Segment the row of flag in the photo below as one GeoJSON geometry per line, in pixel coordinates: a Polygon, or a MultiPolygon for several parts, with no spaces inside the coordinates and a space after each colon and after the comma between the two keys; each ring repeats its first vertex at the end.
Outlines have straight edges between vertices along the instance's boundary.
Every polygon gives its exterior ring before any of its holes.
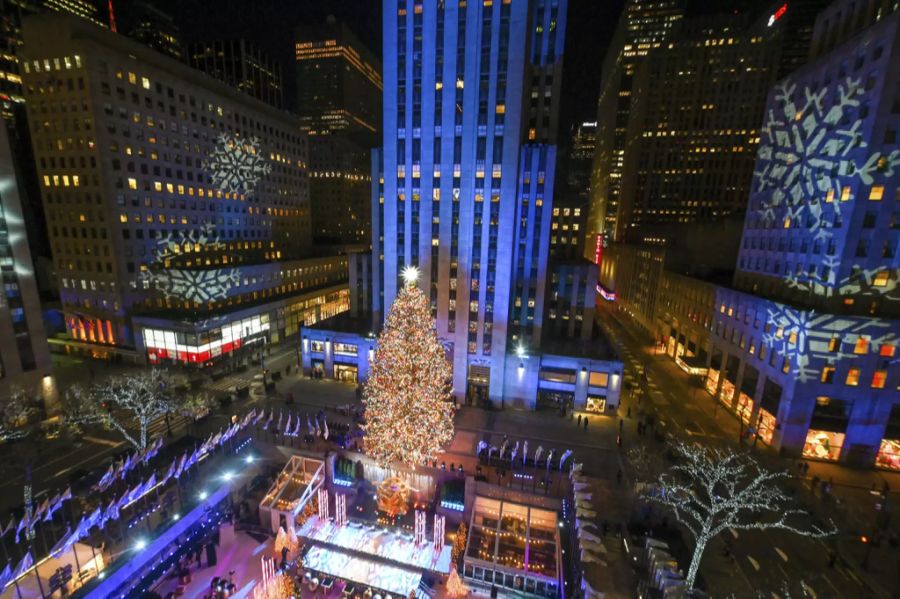
{"type": "Polygon", "coordinates": [[[32,552],[28,551],[20,560],[15,569],[11,569],[11,564],[8,563],[2,571],[0,571],[0,591],[1,591],[14,580],[16,580],[31,568],[34,563],[32,552]]]}
{"type": "Polygon", "coordinates": [[[27,513],[18,521],[14,515],[4,529],[0,529],[0,537],[4,536],[8,533],[14,530],[16,543],[19,543],[21,532],[29,530],[33,530],[36,524],[40,522],[50,522],[55,512],[60,509],[65,501],[72,499],[71,487],[67,487],[65,491],[61,493],[57,493],[53,498],[45,498],[32,513],[30,517],[27,513]]]}
{"type": "MultiPolygon", "coordinates": [[[[299,414],[296,418],[292,425],[293,414],[289,411],[285,421],[283,411],[279,411],[277,422],[274,430],[278,431],[282,431],[284,435],[289,436],[296,437],[300,435],[302,428],[302,420],[299,414]]],[[[306,422],[307,430],[310,435],[322,436],[327,441],[329,434],[327,419],[323,416],[321,417],[322,425],[320,426],[318,414],[313,420],[307,413],[306,422]]],[[[263,426],[263,430],[268,430],[274,419],[274,409],[270,410],[268,418],[263,426]]]]}
{"type": "Polygon", "coordinates": [[[107,471],[94,487],[96,491],[104,492],[117,480],[123,480],[130,471],[141,464],[145,464],[157,455],[164,443],[161,437],[155,440],[144,450],[139,452],[135,452],[129,455],[115,464],[111,464],[107,471]]]}

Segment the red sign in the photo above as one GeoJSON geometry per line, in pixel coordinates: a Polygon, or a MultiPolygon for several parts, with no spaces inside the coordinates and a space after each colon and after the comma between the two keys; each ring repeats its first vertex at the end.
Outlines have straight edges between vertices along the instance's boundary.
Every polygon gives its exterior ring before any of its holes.
{"type": "Polygon", "coordinates": [[[770,17],[768,23],[770,27],[783,16],[786,12],[788,7],[787,3],[785,3],[776,10],[770,17]]]}

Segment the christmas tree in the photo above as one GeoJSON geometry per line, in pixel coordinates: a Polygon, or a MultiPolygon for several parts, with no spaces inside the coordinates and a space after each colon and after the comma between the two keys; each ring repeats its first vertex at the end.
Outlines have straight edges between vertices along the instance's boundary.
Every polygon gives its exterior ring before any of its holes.
{"type": "Polygon", "coordinates": [[[434,458],[453,437],[453,406],[450,402],[451,369],[437,335],[428,300],[415,283],[417,271],[409,266],[404,272],[405,283],[391,307],[383,330],[379,336],[364,393],[365,415],[365,444],[367,452],[378,462],[385,466],[397,461],[415,465],[434,458]]]}
{"type": "Polygon", "coordinates": [[[462,581],[455,566],[451,568],[451,571],[446,586],[448,595],[451,597],[459,597],[467,595],[469,590],[468,586],[462,581]]]}

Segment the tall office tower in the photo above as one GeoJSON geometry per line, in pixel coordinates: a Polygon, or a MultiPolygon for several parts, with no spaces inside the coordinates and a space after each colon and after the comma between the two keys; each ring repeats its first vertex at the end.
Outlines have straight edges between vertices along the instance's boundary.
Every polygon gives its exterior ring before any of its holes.
{"type": "Polygon", "coordinates": [[[188,63],[193,67],[253,97],[279,109],[283,107],[283,92],[281,66],[250,42],[242,39],[232,40],[202,42],[190,44],[188,48],[188,63]]]}
{"type": "Polygon", "coordinates": [[[603,233],[614,238],[622,227],[618,220],[619,195],[626,141],[626,133],[635,69],[649,51],[662,45],[683,15],[685,0],[628,0],[618,23],[612,40],[603,60],[601,86],[597,117],[597,140],[591,179],[591,210],[588,227],[589,240],[603,233]]]}
{"type": "Polygon", "coordinates": [[[816,20],[809,63],[774,85],[766,107],[734,284],[738,290],[718,289],[708,388],[761,432],[761,439],[790,454],[900,469],[900,410],[894,408],[900,384],[900,366],[896,354],[900,338],[900,262],[897,254],[900,228],[900,153],[897,136],[900,129],[900,16],[895,3],[840,0],[823,11],[816,20]]]}
{"type": "Polygon", "coordinates": [[[110,347],[136,348],[143,357],[201,363],[264,337],[273,341],[296,332],[298,326],[347,308],[346,257],[305,259],[311,245],[307,166],[307,141],[295,118],[127,38],[62,15],[38,15],[25,19],[23,73],[34,149],[68,329],[74,339],[110,347]]]}
{"type": "Polygon", "coordinates": [[[369,245],[371,233],[371,173],[370,150],[364,149],[345,135],[327,134],[310,136],[309,176],[313,239],[316,245],[369,245]]]}
{"type": "Polygon", "coordinates": [[[182,60],[185,56],[179,36],[179,30],[172,16],[146,0],[137,0],[128,6],[128,12],[124,15],[127,19],[128,35],[141,43],[177,60],[182,60]]]}
{"type": "Polygon", "coordinates": [[[375,145],[380,138],[382,117],[381,113],[383,84],[380,61],[353,33],[345,24],[330,15],[324,24],[297,29],[295,36],[295,48],[297,92],[297,111],[305,127],[312,135],[339,132],[354,133],[363,147],[375,145]]]}
{"type": "Polygon", "coordinates": [[[587,196],[590,189],[591,170],[596,144],[597,125],[596,121],[581,122],[575,127],[569,144],[566,168],[567,173],[566,182],[570,188],[579,193],[583,193],[587,196]]]}
{"type": "MultiPolygon", "coordinates": [[[[747,200],[759,136],[759,126],[768,92],[784,62],[791,64],[802,40],[792,37],[795,31],[811,28],[810,10],[796,15],[777,2],[770,7],[758,6],[751,11],[735,11],[719,14],[695,14],[691,7],[671,30],[666,45],[651,50],[635,70],[625,136],[625,148],[619,188],[617,239],[632,242],[648,237],[686,237],[685,223],[719,222],[732,227],[734,243],[729,262],[733,265],[740,228],[747,200]]],[[[797,9],[822,2],[796,2],[797,9]]]]}
{"type": "Polygon", "coordinates": [[[51,363],[29,247],[29,242],[23,222],[22,202],[20,178],[17,166],[18,160],[12,150],[5,126],[0,125],[0,178],[4,183],[0,192],[0,271],[4,292],[0,298],[0,396],[8,393],[13,386],[19,386],[28,391],[39,390],[44,393],[48,391],[46,383],[39,389],[39,381],[51,371],[51,363]]]}

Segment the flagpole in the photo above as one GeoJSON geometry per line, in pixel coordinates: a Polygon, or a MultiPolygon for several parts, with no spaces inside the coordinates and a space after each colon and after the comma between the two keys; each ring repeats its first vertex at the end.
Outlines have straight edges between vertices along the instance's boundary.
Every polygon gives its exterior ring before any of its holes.
{"type": "Polygon", "coordinates": [[[78,559],[77,552],[75,546],[77,542],[72,544],[72,550],[76,565],[77,569],[77,573],[76,578],[80,583],[81,577],[81,567],[78,559]]]}
{"type": "Polygon", "coordinates": [[[36,562],[32,567],[33,567],[36,578],[38,583],[39,591],[41,595],[42,599],[46,599],[46,596],[44,592],[43,587],[38,570],[36,562]]]}

